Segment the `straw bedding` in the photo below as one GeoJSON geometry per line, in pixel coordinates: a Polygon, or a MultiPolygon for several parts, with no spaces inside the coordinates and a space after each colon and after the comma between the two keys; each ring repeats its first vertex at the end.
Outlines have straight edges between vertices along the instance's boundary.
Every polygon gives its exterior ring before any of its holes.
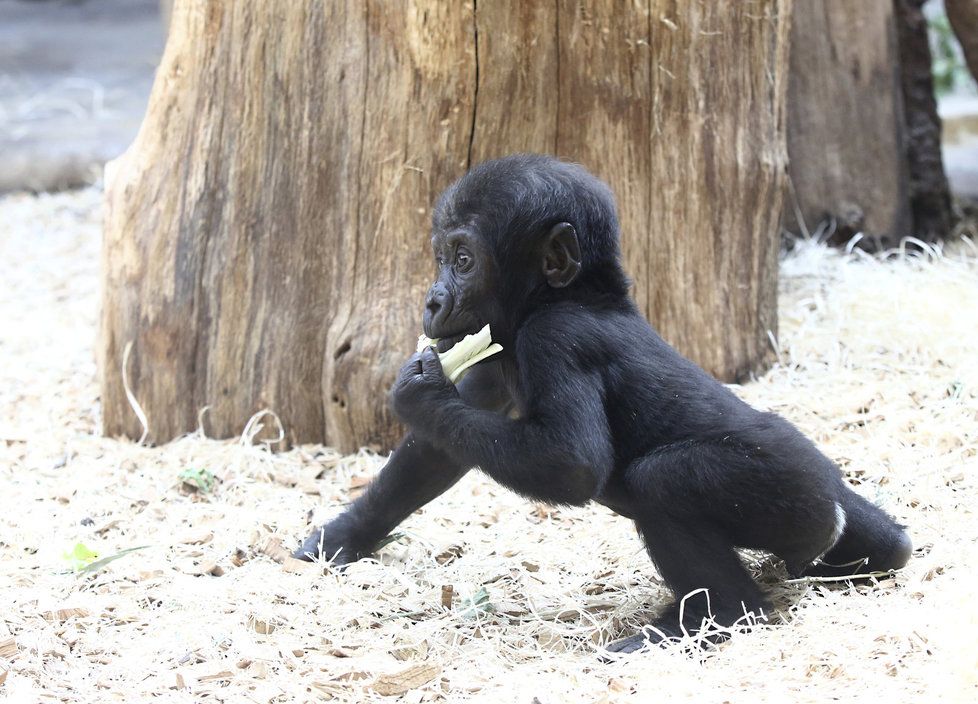
{"type": "Polygon", "coordinates": [[[803,581],[784,583],[780,564],[761,555],[744,556],[776,601],[776,621],[705,652],[680,645],[603,664],[596,656],[600,643],[641,626],[668,597],[629,524],[599,506],[558,510],[526,502],[473,473],[445,496],[407,521],[394,542],[341,576],[279,559],[306,532],[309,511],[317,522],[333,515],[383,462],[370,454],[342,457],[325,447],[305,446],[280,455],[241,440],[217,441],[193,435],[156,449],[100,437],[93,347],[96,328],[99,193],[95,189],[53,196],[12,196],[0,201],[0,658],[0,697],[12,701],[340,701],[616,702],[621,701],[820,701],[869,697],[886,701],[974,701],[978,695],[978,603],[975,598],[978,411],[978,251],[965,239],[921,256],[866,257],[802,241],[782,262],[778,363],[768,374],[736,391],[751,403],[788,416],[839,463],[853,484],[908,525],[918,551],[906,570],[861,586],[803,581]],[[146,545],[91,573],[74,574],[63,554],[80,542],[105,557],[146,545]],[[217,479],[209,492],[190,487],[194,479],[212,475],[217,479]]]}

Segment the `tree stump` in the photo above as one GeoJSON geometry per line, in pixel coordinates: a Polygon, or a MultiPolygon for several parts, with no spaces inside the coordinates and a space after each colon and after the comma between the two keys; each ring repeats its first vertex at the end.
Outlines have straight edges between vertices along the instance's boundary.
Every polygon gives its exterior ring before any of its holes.
{"type": "Polygon", "coordinates": [[[822,224],[831,223],[829,241],[841,245],[860,233],[859,246],[873,250],[894,246],[904,237],[915,236],[929,241],[948,234],[950,224],[950,202],[940,149],[940,122],[936,115],[926,31],[919,8],[923,0],[809,0],[794,2],[788,98],[789,201],[785,209],[787,229],[811,232],[822,224]]]}
{"type": "Polygon", "coordinates": [[[785,167],[784,109],[790,0],[678,4],[664,0],[637,5],[608,2],[397,2],[176,0],[168,42],[142,129],[132,147],[107,169],[100,361],[104,431],[138,438],[144,431],[127,398],[122,366],[133,397],[145,412],[150,441],[161,442],[199,427],[217,438],[239,434],[251,415],[267,407],[281,418],[288,442],[324,442],[348,451],[362,445],[389,448],[401,433],[387,407],[387,388],[419,333],[423,296],[433,271],[427,239],[431,204],[440,190],[480,159],[520,151],[547,152],[582,163],[608,181],[619,197],[625,257],[640,307],[669,340],[723,380],[740,379],[770,360],[769,332],[776,329],[776,257],[785,167]]]}
{"type": "Polygon", "coordinates": [[[914,234],[923,240],[932,241],[947,235],[951,228],[951,198],[949,184],[945,173],[941,148],[942,123],[938,114],[933,82],[932,61],[926,19],[921,8],[927,0],[895,0],[897,24],[900,52],[901,81],[906,127],[905,157],[907,161],[909,177],[909,194],[914,234]]]}
{"type": "Polygon", "coordinates": [[[790,188],[786,225],[792,230],[813,229],[829,217],[835,222],[834,242],[844,242],[860,231],[875,241],[877,247],[913,233],[909,199],[909,172],[904,153],[905,134],[893,0],[805,0],[794,3],[790,57],[791,71],[788,92],[788,141],[790,188]]]}

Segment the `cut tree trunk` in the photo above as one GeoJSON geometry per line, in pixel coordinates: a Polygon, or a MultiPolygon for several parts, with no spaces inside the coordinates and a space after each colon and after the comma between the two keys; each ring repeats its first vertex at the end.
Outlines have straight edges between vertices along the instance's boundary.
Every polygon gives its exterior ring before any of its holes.
{"type": "Polygon", "coordinates": [[[785,169],[784,114],[790,0],[706,4],[655,0],[642,7],[605,2],[487,3],[216,0],[207,4],[176,0],[167,46],[143,127],[131,148],[107,169],[102,326],[99,349],[105,433],[138,437],[144,431],[127,398],[123,380],[124,351],[131,348],[125,373],[133,397],[146,413],[149,440],[161,442],[199,427],[218,438],[238,434],[251,416],[266,407],[278,414],[289,442],[323,442],[348,450],[362,445],[389,448],[401,433],[386,407],[387,389],[419,332],[422,299],[433,270],[426,236],[432,202],[440,190],[477,160],[518,151],[550,152],[582,163],[609,182],[619,197],[625,257],[639,305],[670,341],[725,381],[762,369],[771,357],[768,335],[775,330],[777,236],[785,169]]]}
{"type": "Polygon", "coordinates": [[[583,3],[563,2],[559,28],[561,66],[556,153],[587,163],[613,187],[620,205],[626,268],[635,281],[634,295],[641,309],[667,340],[721,379],[737,382],[764,368],[772,355],[771,336],[777,332],[776,296],[778,236],[786,173],[785,120],[790,2],[685,3],[653,1],[651,15],[632,8],[630,17],[623,3],[591,3],[592,8],[572,11],[583,3]]]}
{"type": "Polygon", "coordinates": [[[800,0],[794,4],[788,94],[788,143],[790,184],[786,226],[794,231],[813,230],[829,219],[833,224],[831,240],[840,244],[861,231],[874,246],[887,245],[913,233],[909,199],[909,170],[904,154],[904,123],[893,0],[800,0]]]}
{"type": "Polygon", "coordinates": [[[978,81],[978,0],[945,0],[945,8],[949,21],[956,36],[962,47],[969,70],[973,77],[978,81]]]}
{"type": "Polygon", "coordinates": [[[843,244],[859,233],[859,246],[873,250],[895,246],[907,235],[931,241],[949,233],[951,215],[949,194],[940,151],[940,123],[936,111],[925,23],[919,10],[922,0],[809,0],[794,3],[788,97],[788,143],[790,184],[785,226],[795,232],[824,232],[832,243],[843,244]]]}
{"type": "Polygon", "coordinates": [[[921,239],[932,241],[947,235],[952,223],[950,189],[944,168],[941,150],[941,122],[934,93],[931,53],[929,43],[927,23],[921,7],[927,0],[895,0],[900,55],[901,81],[906,127],[906,154],[909,176],[909,192],[914,234],[921,239]]]}

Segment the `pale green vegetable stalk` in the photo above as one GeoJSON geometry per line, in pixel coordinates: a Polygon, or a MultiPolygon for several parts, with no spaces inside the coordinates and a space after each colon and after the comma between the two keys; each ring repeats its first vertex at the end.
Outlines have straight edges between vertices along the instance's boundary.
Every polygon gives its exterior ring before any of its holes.
{"type": "MultiPolygon", "coordinates": [[[[503,350],[501,345],[492,342],[490,328],[487,324],[477,333],[466,336],[446,352],[438,354],[444,373],[453,383],[457,383],[468,369],[477,363],[503,350]]],[[[439,340],[429,338],[422,334],[419,338],[417,351],[421,352],[425,347],[434,347],[439,340]]]]}

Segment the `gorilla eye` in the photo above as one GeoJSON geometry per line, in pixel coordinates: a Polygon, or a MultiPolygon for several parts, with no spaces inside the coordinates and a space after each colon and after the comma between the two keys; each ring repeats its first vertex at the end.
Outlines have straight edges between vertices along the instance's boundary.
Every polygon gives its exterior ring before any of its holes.
{"type": "Polygon", "coordinates": [[[465,272],[471,269],[473,261],[471,257],[464,252],[457,252],[455,263],[457,268],[461,272],[465,272]]]}

